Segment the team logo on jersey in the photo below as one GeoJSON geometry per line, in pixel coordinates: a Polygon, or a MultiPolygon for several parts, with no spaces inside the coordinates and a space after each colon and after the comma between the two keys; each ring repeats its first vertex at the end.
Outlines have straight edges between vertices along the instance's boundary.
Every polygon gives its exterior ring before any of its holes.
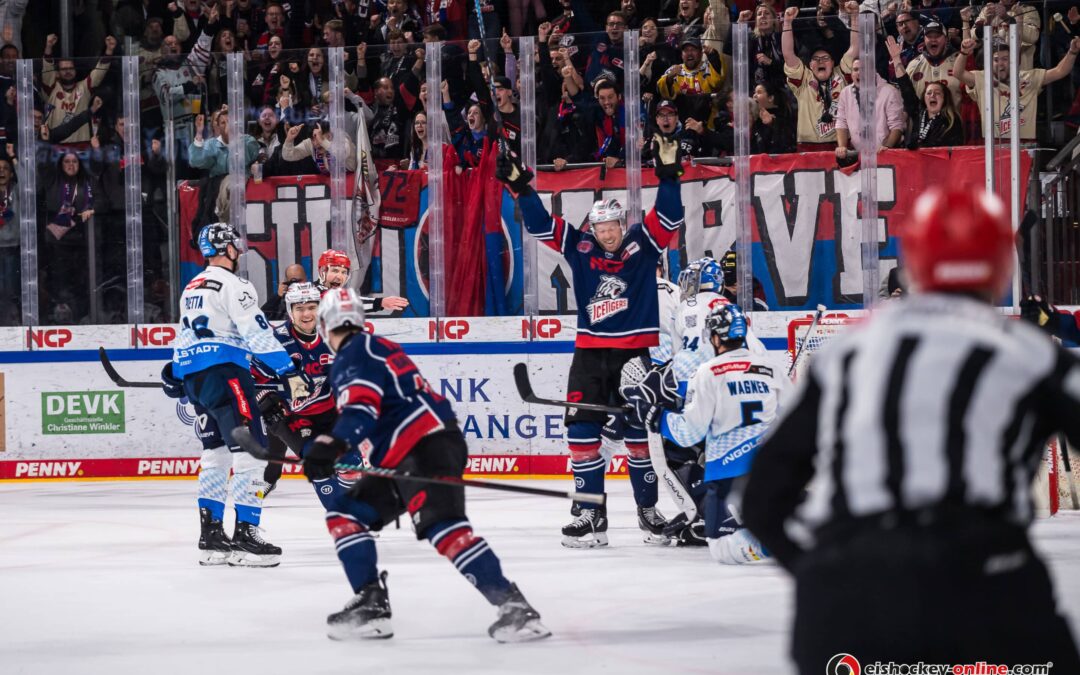
{"type": "Polygon", "coordinates": [[[578,252],[585,254],[590,252],[594,246],[590,241],[584,240],[578,243],[577,248],[578,252]]]}
{"type": "Polygon", "coordinates": [[[694,314],[684,316],[685,326],[688,328],[692,328],[696,327],[697,323],[697,316],[698,315],[694,314]]]}
{"type": "Polygon", "coordinates": [[[254,296],[248,291],[244,291],[242,295],[238,299],[241,305],[245,309],[249,309],[256,304],[256,300],[254,296]]]}
{"type": "Polygon", "coordinates": [[[587,312],[590,324],[594,325],[628,308],[629,302],[623,295],[627,289],[627,283],[619,277],[601,275],[599,284],[595,293],[587,307],[587,312]]]}

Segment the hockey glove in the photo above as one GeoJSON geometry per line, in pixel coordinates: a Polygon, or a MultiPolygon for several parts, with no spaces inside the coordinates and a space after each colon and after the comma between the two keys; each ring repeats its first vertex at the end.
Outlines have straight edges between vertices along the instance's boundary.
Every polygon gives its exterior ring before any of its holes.
{"type": "Polygon", "coordinates": [[[655,165],[655,175],[660,179],[678,179],[684,172],[682,164],[682,153],[679,142],[674,134],[665,135],[657,132],[653,137],[651,144],[651,150],[655,165]]]}
{"type": "Polygon", "coordinates": [[[508,152],[500,152],[496,161],[496,178],[507,185],[510,189],[519,194],[531,188],[530,183],[533,177],[532,172],[522,167],[517,159],[512,157],[508,152]]]}
{"type": "Polygon", "coordinates": [[[669,364],[654,366],[643,356],[625,362],[620,374],[620,394],[629,402],[630,396],[637,396],[646,399],[649,403],[669,409],[675,409],[679,406],[678,383],[669,364]]]}
{"type": "Polygon", "coordinates": [[[655,433],[659,433],[659,427],[663,412],[662,408],[636,392],[628,392],[626,399],[630,409],[626,415],[627,424],[636,428],[643,428],[655,433]]]}
{"type": "Polygon", "coordinates": [[[308,374],[302,369],[294,368],[281,376],[282,381],[288,389],[292,400],[305,398],[311,395],[315,388],[314,382],[308,374]]]}
{"type": "Polygon", "coordinates": [[[1021,317],[1025,320],[1030,322],[1048,331],[1052,330],[1051,321],[1055,313],[1053,309],[1045,299],[1037,295],[1025,297],[1020,303],[1021,317]]]}
{"type": "Polygon", "coordinates": [[[343,441],[326,434],[317,437],[310,448],[304,453],[303,464],[304,473],[309,481],[324,480],[332,477],[336,474],[335,467],[336,460],[347,451],[347,444],[343,441]]]}
{"type": "Polygon", "coordinates": [[[180,399],[185,397],[183,382],[174,376],[172,368],[172,362],[167,362],[162,370],[161,375],[163,391],[169,398],[180,399]]]}
{"type": "Polygon", "coordinates": [[[266,424],[267,430],[276,427],[286,417],[287,413],[286,407],[280,396],[277,392],[268,390],[259,390],[256,394],[256,399],[262,416],[266,424]]]}

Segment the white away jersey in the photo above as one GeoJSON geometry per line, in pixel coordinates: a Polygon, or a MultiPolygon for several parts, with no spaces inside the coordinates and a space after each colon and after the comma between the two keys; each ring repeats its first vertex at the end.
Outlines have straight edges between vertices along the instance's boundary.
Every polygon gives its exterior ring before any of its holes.
{"type": "Polygon", "coordinates": [[[279,375],[293,368],[292,360],[277,339],[260,309],[256,291],[252,284],[221,267],[210,265],[188,283],[180,299],[181,329],[174,346],[173,371],[178,378],[224,363],[233,363],[247,369],[253,356],[279,375]]]}
{"type": "Polygon", "coordinates": [[[657,277],[657,287],[659,306],[659,345],[650,349],[650,355],[653,363],[663,363],[671,359],[674,352],[674,338],[675,322],[678,309],[680,292],[677,285],[661,277],[657,277]]]}
{"type": "Polygon", "coordinates": [[[706,439],[706,481],[742,475],[747,472],[752,455],[769,425],[775,418],[790,384],[784,372],[776,368],[769,356],[754,354],[744,348],[716,356],[704,363],[691,378],[686,395],[686,403],[682,413],[665,412],[661,424],[661,434],[683,447],[689,447],[706,439]]]}
{"type": "MultiPolygon", "coordinates": [[[[710,291],[704,291],[680,303],[676,314],[674,334],[672,339],[673,361],[672,367],[677,380],[681,383],[688,381],[700,366],[716,354],[710,340],[710,335],[705,325],[705,320],[716,303],[730,304],[728,300],[721,295],[710,291]]],[[[749,352],[753,354],[766,354],[767,350],[748,325],[746,342],[749,352]]]]}

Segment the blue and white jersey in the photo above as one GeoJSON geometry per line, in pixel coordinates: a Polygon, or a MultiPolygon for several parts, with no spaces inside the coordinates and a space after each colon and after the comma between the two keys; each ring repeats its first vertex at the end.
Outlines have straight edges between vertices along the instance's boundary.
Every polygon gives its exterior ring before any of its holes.
{"type": "MultiPolygon", "coordinates": [[[[685,394],[686,384],[702,365],[715,356],[715,350],[711,343],[710,334],[705,324],[708,316],[717,303],[730,304],[728,300],[721,295],[711,291],[702,291],[680,303],[674,320],[672,369],[680,385],[680,392],[685,394]]],[[[746,346],[751,354],[762,355],[767,353],[765,346],[754,334],[751,327],[747,326],[746,346]]]]}
{"type": "Polygon", "coordinates": [[[330,375],[339,416],[333,431],[334,437],[347,442],[351,449],[359,449],[373,466],[393,468],[427,435],[456,425],[456,419],[449,401],[432,389],[415,364],[396,343],[361,331],[349,339],[336,355],[330,375]]]}
{"type": "Polygon", "coordinates": [[[218,266],[208,266],[188,283],[180,299],[181,331],[174,344],[173,373],[178,379],[223,363],[233,363],[245,369],[249,368],[252,357],[256,358],[276,374],[281,375],[293,369],[293,361],[275,337],[273,331],[260,309],[256,290],[251,283],[218,266]]]}
{"type": "Polygon", "coordinates": [[[661,423],[661,434],[681,446],[689,447],[706,439],[706,481],[734,477],[747,473],[753,455],[768,426],[773,422],[791,384],[783,371],[775,367],[770,356],[753,354],[744,348],[716,356],[704,363],[690,380],[682,413],[664,412],[661,423]]]}

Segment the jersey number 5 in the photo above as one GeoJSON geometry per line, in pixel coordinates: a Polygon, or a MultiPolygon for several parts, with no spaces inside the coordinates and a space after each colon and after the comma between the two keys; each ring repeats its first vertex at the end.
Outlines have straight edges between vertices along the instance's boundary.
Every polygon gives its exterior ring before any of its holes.
{"type": "Polygon", "coordinates": [[[742,419],[741,426],[748,426],[763,422],[755,415],[764,411],[764,406],[762,401],[747,401],[741,403],[741,407],[742,419]]]}

